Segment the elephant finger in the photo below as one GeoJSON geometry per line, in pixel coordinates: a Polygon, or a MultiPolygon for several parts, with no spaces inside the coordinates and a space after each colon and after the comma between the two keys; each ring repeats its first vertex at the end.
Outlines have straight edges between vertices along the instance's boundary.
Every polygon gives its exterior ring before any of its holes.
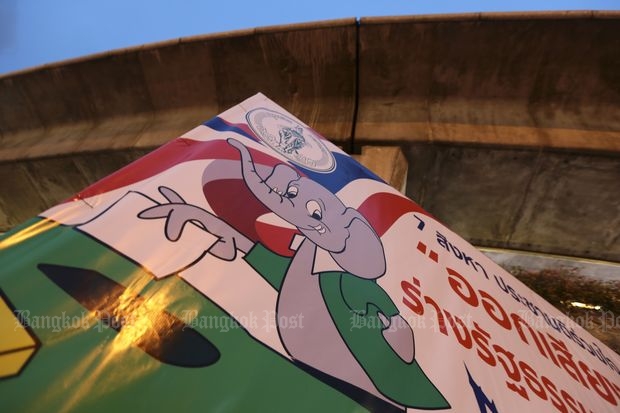
{"type": "Polygon", "coordinates": [[[160,186],[158,189],[161,194],[171,203],[177,203],[184,204],[186,203],[182,197],[176,192],[172,189],[168,187],[164,186],[160,186]]]}
{"type": "MultiPolygon", "coordinates": [[[[411,363],[415,357],[415,342],[413,332],[406,320],[399,315],[394,315],[389,322],[389,328],[384,329],[382,332],[384,338],[388,344],[401,359],[407,363],[411,363]]],[[[382,318],[382,322],[385,326],[385,323],[382,318]]]]}
{"type": "Polygon", "coordinates": [[[173,209],[174,211],[174,205],[168,204],[163,205],[157,205],[146,209],[138,213],[138,217],[144,219],[151,219],[166,218],[170,214],[173,209]]]}
{"type": "Polygon", "coordinates": [[[166,237],[170,240],[174,242],[178,240],[182,234],[185,224],[189,221],[181,214],[175,214],[175,208],[171,208],[168,218],[166,222],[165,231],[166,237]]]}
{"type": "Polygon", "coordinates": [[[216,257],[227,261],[231,261],[235,259],[236,255],[236,248],[233,242],[228,241],[221,239],[211,247],[208,252],[216,257]]]}

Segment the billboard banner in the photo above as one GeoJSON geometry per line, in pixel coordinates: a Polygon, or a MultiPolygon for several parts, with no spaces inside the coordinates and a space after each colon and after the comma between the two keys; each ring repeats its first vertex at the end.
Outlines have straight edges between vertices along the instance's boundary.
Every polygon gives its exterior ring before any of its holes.
{"type": "Polygon", "coordinates": [[[620,408],[620,357],[422,209],[292,115],[259,93],[5,234],[0,241],[0,400],[5,411],[107,412],[112,410],[185,411],[336,411],[410,412],[436,410],[451,412],[618,412],[620,408]]]}

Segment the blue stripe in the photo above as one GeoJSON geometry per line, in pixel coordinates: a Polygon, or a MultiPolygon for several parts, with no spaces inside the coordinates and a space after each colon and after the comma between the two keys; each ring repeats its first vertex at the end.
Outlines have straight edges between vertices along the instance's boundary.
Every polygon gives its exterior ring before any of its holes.
{"type": "MultiPolygon", "coordinates": [[[[384,182],[383,180],[349,156],[345,154],[332,152],[336,162],[336,167],[333,171],[325,173],[314,171],[296,163],[288,162],[293,166],[302,172],[311,179],[319,183],[334,193],[335,193],[354,180],[364,178],[384,182]]],[[[249,134],[237,126],[230,124],[218,117],[215,117],[210,120],[202,124],[219,132],[233,132],[239,134],[255,141],[258,141],[254,136],[249,134]]]]}
{"type": "Polygon", "coordinates": [[[346,185],[354,180],[363,178],[375,180],[380,182],[384,182],[383,180],[349,156],[345,154],[332,152],[336,160],[336,168],[332,171],[328,173],[323,173],[317,172],[295,165],[299,169],[310,178],[330,190],[331,192],[336,193],[346,185]]]}
{"type": "Polygon", "coordinates": [[[219,117],[215,117],[211,119],[202,124],[210,128],[219,132],[233,132],[241,135],[253,140],[256,140],[256,138],[240,128],[234,125],[228,123],[219,117]]]}

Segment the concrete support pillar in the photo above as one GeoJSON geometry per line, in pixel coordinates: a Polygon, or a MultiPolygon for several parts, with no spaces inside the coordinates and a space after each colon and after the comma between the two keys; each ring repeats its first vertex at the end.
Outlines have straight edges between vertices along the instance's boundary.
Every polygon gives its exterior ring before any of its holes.
{"type": "Polygon", "coordinates": [[[392,146],[363,146],[361,155],[353,155],[357,160],[380,177],[390,185],[404,194],[406,190],[408,163],[400,147],[392,146]]]}

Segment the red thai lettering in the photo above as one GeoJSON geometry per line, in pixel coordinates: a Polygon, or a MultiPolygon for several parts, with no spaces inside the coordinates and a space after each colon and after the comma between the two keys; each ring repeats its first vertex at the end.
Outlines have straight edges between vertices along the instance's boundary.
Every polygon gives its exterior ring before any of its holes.
{"type": "Polygon", "coordinates": [[[588,381],[590,385],[595,391],[600,396],[615,407],[618,403],[612,392],[612,390],[607,384],[603,377],[595,370],[593,375],[587,365],[584,362],[580,361],[578,363],[580,368],[585,374],[588,381]]]}
{"type": "Polygon", "coordinates": [[[560,412],[563,413],[569,413],[566,406],[558,393],[557,388],[554,383],[552,383],[546,376],[541,376],[541,380],[550,397],[552,405],[560,412]]]}
{"type": "Polygon", "coordinates": [[[470,333],[465,324],[460,318],[456,316],[453,318],[451,314],[448,311],[444,310],[445,315],[456,337],[459,344],[468,349],[472,348],[473,345],[472,340],[470,333]]]}
{"type": "Polygon", "coordinates": [[[538,376],[532,367],[526,363],[522,361],[518,363],[526,383],[532,392],[533,392],[540,398],[547,401],[547,396],[546,392],[544,388],[538,380],[538,376]]]}
{"type": "Polygon", "coordinates": [[[507,330],[511,330],[512,326],[509,318],[507,314],[498,301],[489,294],[483,290],[479,290],[483,307],[486,311],[489,316],[499,325],[507,330]]]}
{"type": "Polygon", "coordinates": [[[446,327],[446,323],[442,312],[441,309],[437,303],[431,298],[427,296],[424,296],[424,299],[425,303],[430,304],[434,309],[436,314],[437,320],[437,325],[441,333],[447,336],[448,332],[446,327]]]}
{"type": "Polygon", "coordinates": [[[446,268],[449,275],[448,281],[454,292],[462,299],[467,303],[473,307],[477,307],[479,303],[478,298],[473,288],[465,278],[459,273],[451,268],[446,268]]]}
{"type": "Polygon", "coordinates": [[[555,350],[555,355],[562,368],[575,380],[582,383],[586,388],[589,388],[587,383],[577,365],[573,359],[573,356],[566,346],[566,345],[563,341],[552,336],[548,335],[551,341],[552,348],[555,350]]]}
{"type": "Polygon", "coordinates": [[[489,339],[491,338],[490,334],[479,326],[478,323],[474,322],[474,328],[471,333],[473,339],[476,344],[477,348],[477,353],[480,358],[486,363],[491,366],[495,366],[497,364],[494,356],[489,347],[489,339]]]}
{"type": "Polygon", "coordinates": [[[424,308],[421,300],[420,281],[413,276],[412,283],[405,281],[401,281],[401,287],[405,295],[402,300],[404,304],[416,314],[419,315],[424,315],[424,308]]]}

